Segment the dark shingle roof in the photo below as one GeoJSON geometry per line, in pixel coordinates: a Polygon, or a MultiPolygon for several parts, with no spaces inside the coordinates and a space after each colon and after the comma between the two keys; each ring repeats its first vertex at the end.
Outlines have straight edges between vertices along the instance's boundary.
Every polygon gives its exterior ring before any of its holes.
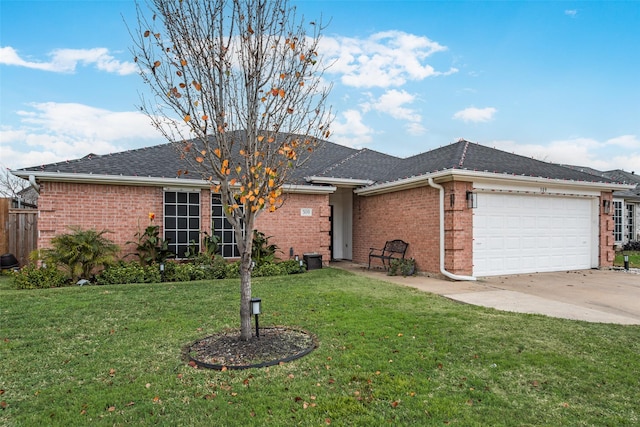
{"type": "MultiPolygon", "coordinates": [[[[574,169],[521,156],[463,140],[456,143],[403,159],[367,149],[358,150],[326,141],[321,141],[308,162],[294,171],[291,177],[291,184],[301,184],[306,183],[305,177],[314,176],[329,178],[368,180],[376,182],[391,182],[414,176],[418,176],[445,170],[464,170],[521,176],[527,176],[572,181],[609,183],[617,181],[604,175],[599,176],[580,170],[574,169]]],[[[22,171],[54,172],[80,174],[166,178],[176,178],[179,170],[187,168],[185,162],[181,161],[174,145],[168,143],[154,146],[105,155],[90,155],[80,159],[22,169],[22,171]]],[[[197,174],[182,175],[181,179],[200,179],[197,174]]]]}

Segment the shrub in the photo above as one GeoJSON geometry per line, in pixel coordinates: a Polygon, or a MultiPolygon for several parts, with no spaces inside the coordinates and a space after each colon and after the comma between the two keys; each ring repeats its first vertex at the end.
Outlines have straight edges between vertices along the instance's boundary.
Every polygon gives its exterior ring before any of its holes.
{"type": "Polygon", "coordinates": [[[640,251],[640,241],[630,241],[623,245],[622,251],[640,251]]]}
{"type": "Polygon", "coordinates": [[[32,264],[29,264],[20,270],[13,273],[13,284],[16,289],[44,289],[64,286],[68,283],[63,273],[53,266],[39,268],[32,264]]]}
{"type": "Polygon", "coordinates": [[[136,253],[134,253],[138,258],[141,265],[150,265],[155,263],[159,264],[165,262],[165,260],[174,254],[168,249],[168,241],[161,238],[160,235],[160,227],[152,223],[156,216],[152,213],[149,214],[150,223],[143,232],[138,232],[134,235],[138,240],[133,242],[132,241],[126,242],[129,244],[131,243],[136,244],[136,253]]]}
{"type": "Polygon", "coordinates": [[[83,230],[79,228],[72,228],[72,233],[59,235],[51,240],[52,248],[43,250],[41,254],[44,262],[48,265],[58,266],[64,271],[70,281],[75,282],[80,279],[91,279],[96,270],[100,269],[114,262],[115,256],[119,251],[119,246],[103,236],[109,231],[83,230]]]}
{"type": "Polygon", "coordinates": [[[414,258],[406,258],[404,259],[395,259],[391,260],[389,269],[387,274],[391,276],[401,275],[404,276],[410,276],[414,275],[416,271],[416,266],[414,258]]]}
{"type": "Polygon", "coordinates": [[[143,283],[156,283],[161,281],[161,274],[157,265],[142,266],[136,262],[121,262],[117,265],[109,267],[102,271],[96,278],[97,284],[101,285],[114,284],[143,283]]]}
{"type": "Polygon", "coordinates": [[[239,278],[240,276],[240,261],[238,261],[231,263],[227,264],[225,278],[239,278]]]}
{"type": "Polygon", "coordinates": [[[252,272],[252,277],[260,277],[275,276],[285,274],[285,270],[280,267],[280,265],[272,262],[267,262],[260,264],[255,267],[252,272]]]}
{"type": "Polygon", "coordinates": [[[279,249],[277,245],[273,244],[269,244],[270,237],[265,236],[265,234],[256,230],[253,230],[252,251],[252,260],[259,266],[265,263],[273,263],[277,259],[275,254],[279,249]]]}
{"type": "Polygon", "coordinates": [[[296,274],[306,272],[304,264],[300,265],[300,261],[298,261],[291,259],[293,260],[287,260],[282,262],[278,264],[283,271],[283,274],[296,274]]]}

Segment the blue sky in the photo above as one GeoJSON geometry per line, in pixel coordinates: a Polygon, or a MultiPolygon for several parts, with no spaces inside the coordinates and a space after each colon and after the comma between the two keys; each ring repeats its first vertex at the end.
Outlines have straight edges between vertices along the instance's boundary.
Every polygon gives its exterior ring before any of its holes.
{"type": "MultiPolygon", "coordinates": [[[[336,114],[331,141],[358,148],[369,148],[404,158],[463,139],[552,162],[583,165],[603,170],[616,169],[640,171],[640,1],[547,2],[543,1],[410,1],[300,0],[292,2],[307,19],[329,21],[320,53],[336,61],[324,77],[335,82],[330,101],[336,114]]],[[[0,0],[0,166],[17,168],[83,157],[90,153],[103,154],[165,142],[138,110],[139,94],[147,91],[135,69],[130,51],[132,43],[124,23],[136,27],[133,1],[60,1],[0,0]]]]}

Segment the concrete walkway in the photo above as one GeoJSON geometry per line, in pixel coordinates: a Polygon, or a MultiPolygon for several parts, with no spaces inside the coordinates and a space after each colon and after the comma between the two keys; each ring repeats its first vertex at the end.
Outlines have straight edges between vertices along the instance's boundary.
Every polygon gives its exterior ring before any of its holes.
{"type": "Polygon", "coordinates": [[[341,268],[357,274],[406,286],[412,287],[457,301],[480,306],[490,307],[506,311],[547,315],[560,318],[600,323],[611,323],[627,325],[640,325],[640,271],[588,270],[489,277],[473,282],[459,282],[419,275],[410,277],[388,276],[381,270],[369,270],[364,266],[345,261],[331,262],[331,267],[341,268]]]}

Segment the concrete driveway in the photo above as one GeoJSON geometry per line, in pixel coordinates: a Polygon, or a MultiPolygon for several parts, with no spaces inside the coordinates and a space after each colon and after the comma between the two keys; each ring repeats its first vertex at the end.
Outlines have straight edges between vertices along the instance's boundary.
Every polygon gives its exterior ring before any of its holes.
{"type": "Polygon", "coordinates": [[[592,270],[529,274],[481,278],[476,282],[457,282],[424,276],[405,277],[387,276],[382,270],[368,270],[362,266],[348,262],[339,262],[331,265],[360,274],[441,295],[456,301],[513,312],[542,314],[554,317],[600,323],[613,323],[629,325],[640,325],[640,271],[592,270]]]}

